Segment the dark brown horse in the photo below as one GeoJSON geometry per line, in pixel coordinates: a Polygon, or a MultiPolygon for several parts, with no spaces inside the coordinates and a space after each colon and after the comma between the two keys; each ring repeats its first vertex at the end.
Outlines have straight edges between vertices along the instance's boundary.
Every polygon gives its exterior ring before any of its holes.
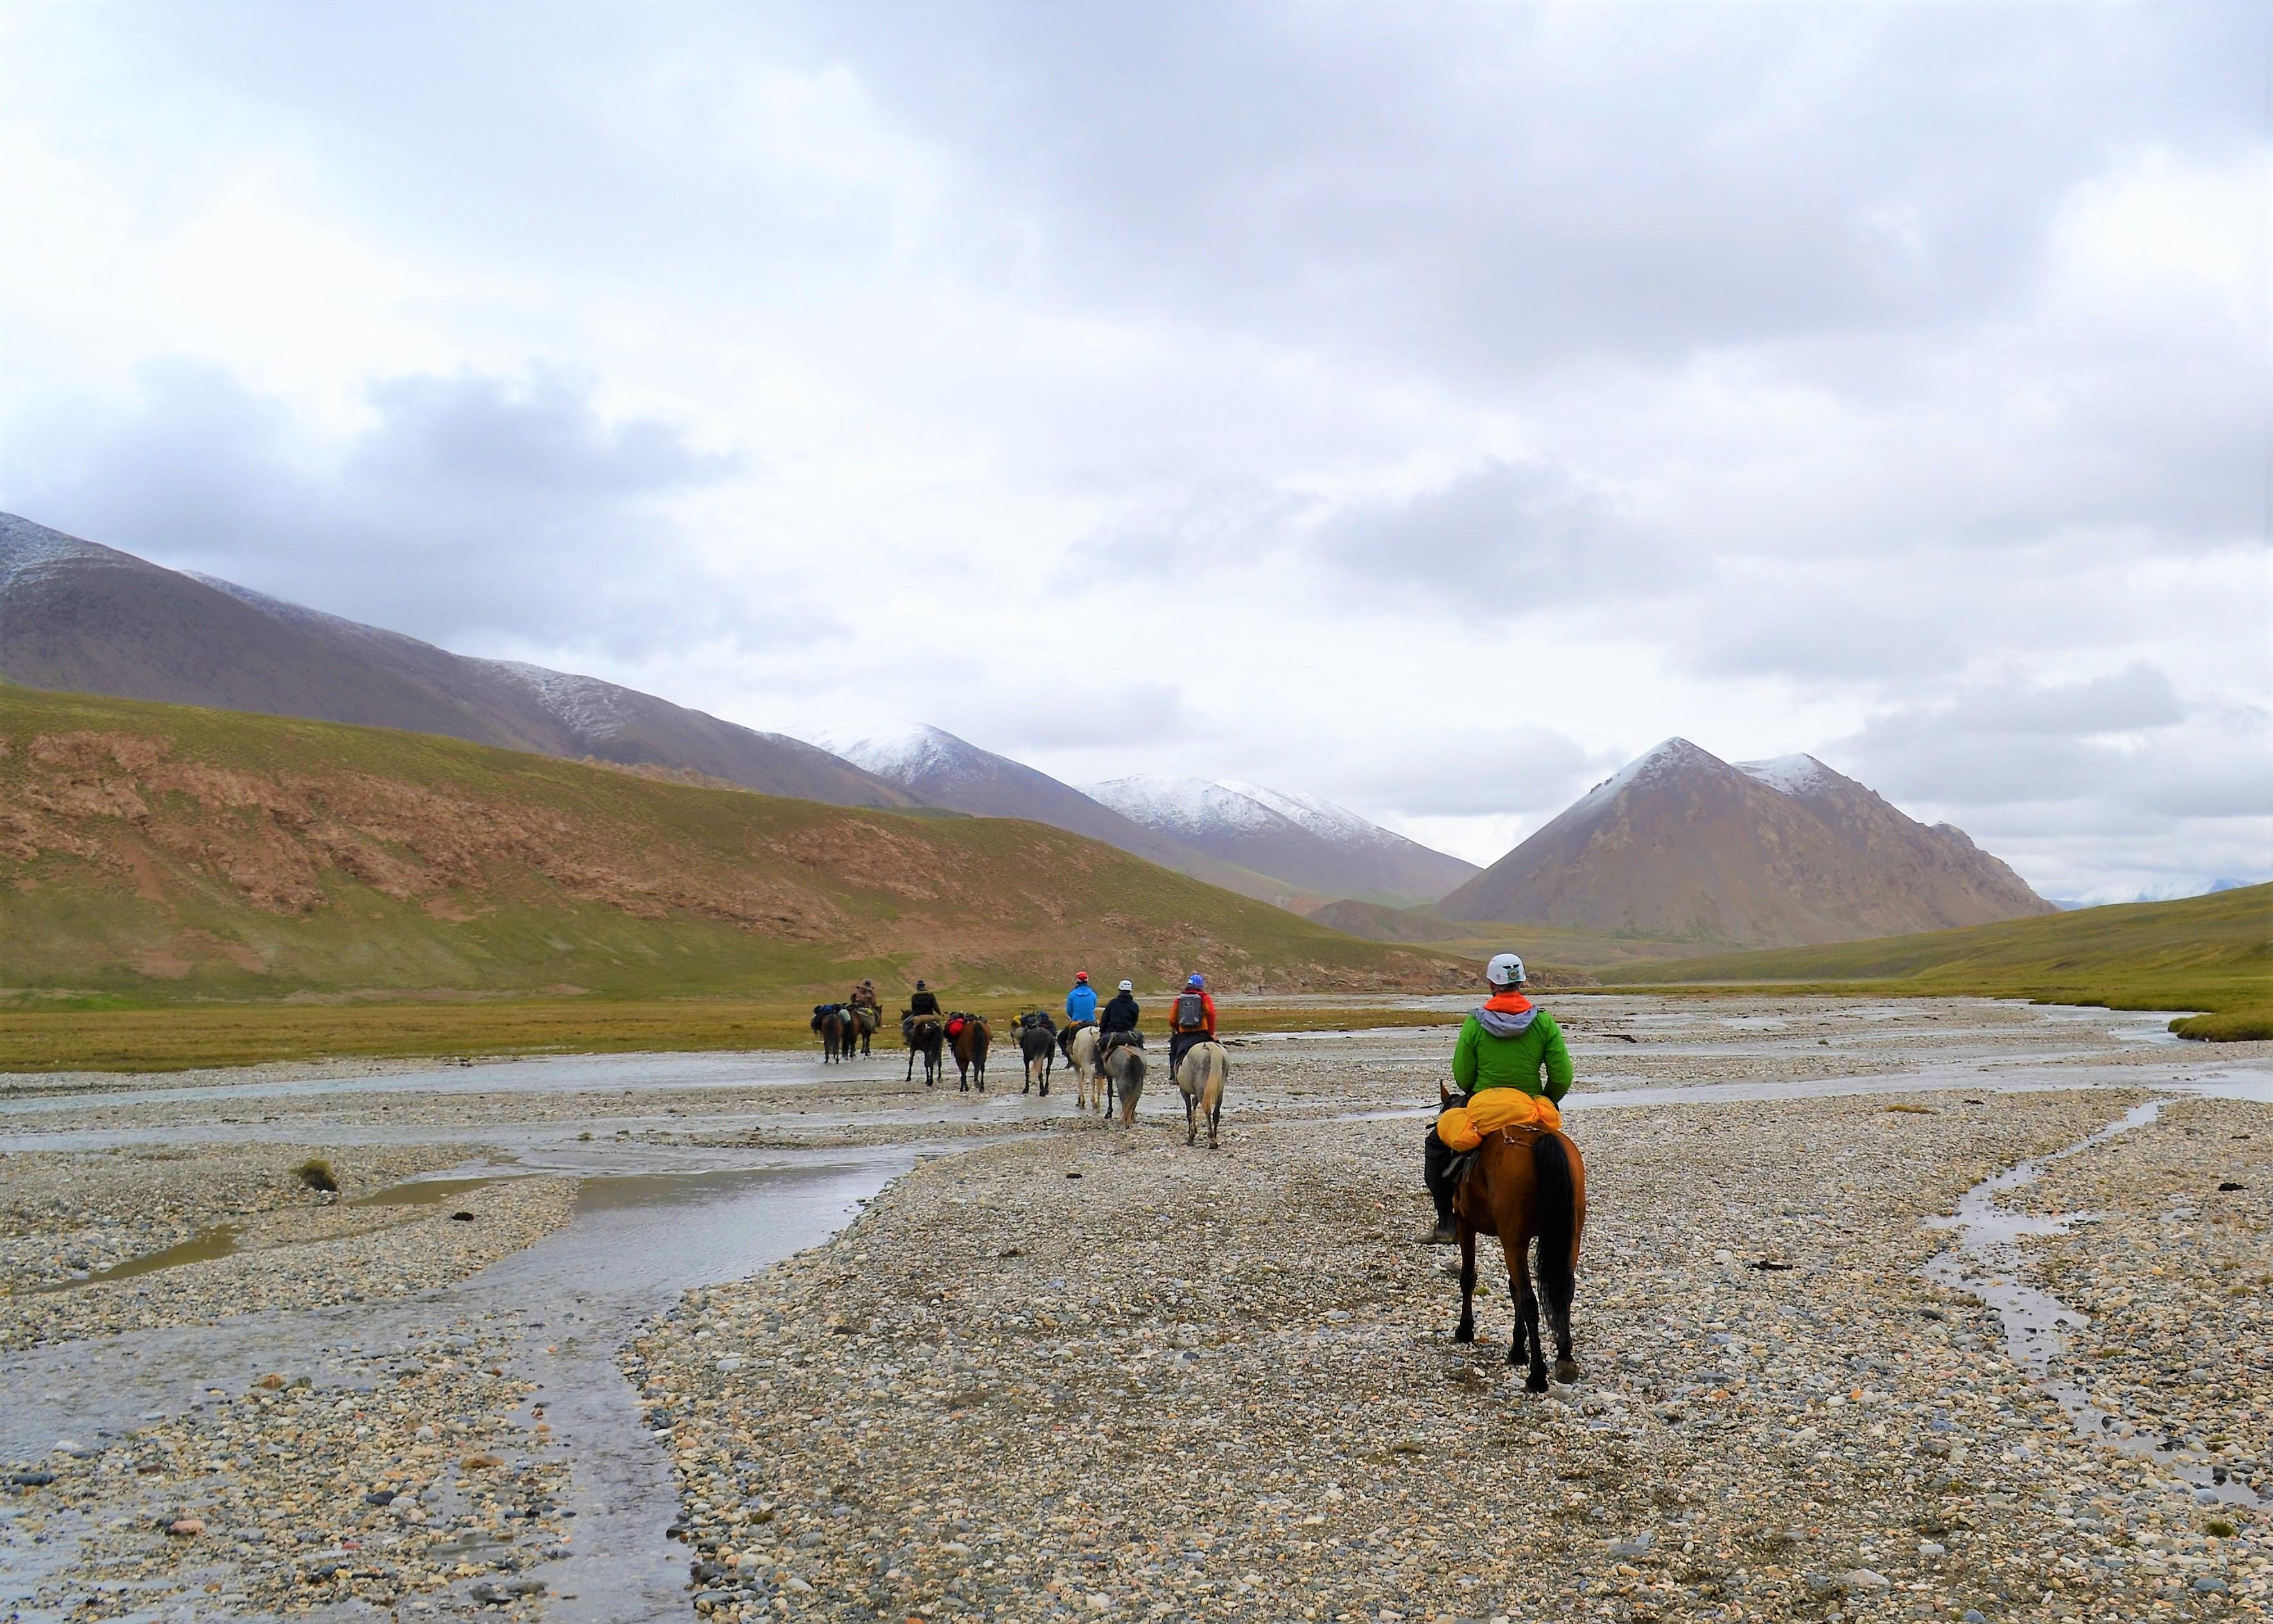
{"type": "Polygon", "coordinates": [[[919,1054],[923,1059],[926,1086],[934,1086],[943,1067],[941,1054],[945,1040],[943,1019],[936,1015],[912,1016],[904,1011],[901,1025],[909,1056],[906,1080],[912,1081],[916,1058],[919,1054]]]}
{"type": "Polygon", "coordinates": [[[869,1057],[871,1041],[881,1025],[881,1011],[874,1004],[860,1004],[848,1007],[862,1057],[869,1057]]]}
{"type": "Polygon", "coordinates": [[[968,1092],[975,1080],[978,1090],[984,1093],[987,1052],[992,1040],[987,1022],[977,1016],[959,1013],[950,1020],[952,1052],[958,1069],[959,1090],[968,1092]]]}
{"type": "Polygon", "coordinates": [[[1476,1281],[1476,1240],[1479,1234],[1499,1237],[1505,1259],[1516,1321],[1507,1362],[1513,1366],[1530,1357],[1526,1386],[1531,1392],[1547,1391],[1549,1381],[1541,1333],[1542,1300],[1556,1345],[1555,1379],[1567,1383],[1579,1379],[1572,1351],[1571,1311],[1586,1211],[1584,1164],[1577,1146],[1564,1132],[1542,1126],[1512,1126],[1487,1135],[1455,1194],[1454,1207],[1461,1259],[1462,1312],[1454,1339],[1467,1343],[1474,1341],[1474,1296],[1476,1281]],[[1534,1294],[1531,1253],[1535,1240],[1537,1290],[1534,1294]]]}

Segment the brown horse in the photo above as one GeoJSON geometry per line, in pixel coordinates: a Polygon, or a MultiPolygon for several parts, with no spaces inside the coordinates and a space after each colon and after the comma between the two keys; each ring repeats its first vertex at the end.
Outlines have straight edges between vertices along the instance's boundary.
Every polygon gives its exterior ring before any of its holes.
{"type": "Polygon", "coordinates": [[[824,1064],[850,1059],[853,1042],[853,1019],[844,1005],[828,1005],[817,1010],[811,1023],[812,1029],[821,1037],[824,1049],[824,1064]]]}
{"type": "Polygon", "coordinates": [[[857,1037],[861,1056],[867,1058],[871,1052],[871,1040],[881,1026],[881,1010],[873,1004],[862,1004],[848,1005],[854,1034],[857,1037]]]}
{"type": "Polygon", "coordinates": [[[954,1033],[950,1040],[953,1055],[958,1068],[959,1091],[969,1091],[974,1080],[979,1092],[985,1091],[986,1057],[991,1041],[991,1033],[986,1022],[976,1015],[960,1014],[956,1019],[961,1021],[960,1030],[954,1033]]]}
{"type": "Polygon", "coordinates": [[[1560,1131],[1534,1125],[1508,1127],[1487,1136],[1455,1194],[1454,1206],[1461,1258],[1462,1312],[1454,1340],[1471,1343],[1474,1339],[1473,1301],[1476,1278],[1476,1238],[1480,1234],[1498,1237],[1504,1253],[1516,1321],[1507,1362],[1522,1364],[1527,1348],[1530,1365],[1525,1386],[1534,1393],[1549,1388],[1540,1321],[1542,1298],[1556,1346],[1555,1378],[1566,1383],[1578,1380],[1580,1373],[1572,1354],[1571,1311],[1586,1211],[1584,1164],[1577,1145],[1560,1131]],[[1534,1291],[1531,1251],[1536,1240],[1538,1291],[1534,1291]]]}

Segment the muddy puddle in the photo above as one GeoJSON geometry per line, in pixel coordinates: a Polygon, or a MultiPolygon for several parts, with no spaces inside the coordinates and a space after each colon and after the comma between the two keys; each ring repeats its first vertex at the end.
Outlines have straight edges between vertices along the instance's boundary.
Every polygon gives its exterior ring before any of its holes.
{"type": "Polygon", "coordinates": [[[2058,1374],[2074,1364],[2069,1356],[2071,1333],[2088,1327],[2090,1318],[2031,1282],[2023,1239],[2067,1234],[2089,1215],[2014,1213],[2000,1205],[1999,1198],[2039,1179],[2046,1168],[2156,1121],[2169,1101],[2155,1099],[2137,1106],[2112,1123],[2059,1152],[2022,1162],[1976,1184],[1961,1200],[1957,1213],[1936,1225],[1954,1231],[1955,1244],[1926,1263],[1922,1274],[1936,1285],[1977,1298],[1996,1312],[2008,1357],[2029,1379],[2057,1402],[2081,1434],[2165,1469],[2201,1502],[2261,1506],[2269,1501],[2198,1452],[2167,1447],[2169,1441],[2095,1402],[2084,1388],[2058,1374]]]}

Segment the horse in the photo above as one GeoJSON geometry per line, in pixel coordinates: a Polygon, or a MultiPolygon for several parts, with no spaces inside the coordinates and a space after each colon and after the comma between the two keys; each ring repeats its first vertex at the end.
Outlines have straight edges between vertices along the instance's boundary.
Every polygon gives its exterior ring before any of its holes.
{"type": "Polygon", "coordinates": [[[812,1029],[821,1037],[824,1049],[824,1064],[849,1059],[852,1046],[851,1019],[843,1005],[825,1005],[816,1010],[811,1023],[812,1029]]]}
{"type": "Polygon", "coordinates": [[[923,1056],[926,1086],[934,1086],[943,1069],[941,1053],[944,1041],[944,1021],[935,1015],[912,1016],[904,1011],[901,1025],[909,1056],[905,1081],[911,1081],[918,1055],[923,1056]]]}
{"type": "Polygon", "coordinates": [[[1571,1316],[1575,1270],[1586,1216],[1584,1163],[1577,1145],[1560,1131],[1532,1124],[1500,1129],[1487,1137],[1455,1193],[1454,1208],[1461,1259],[1462,1310],[1454,1340],[1473,1343],[1476,1237],[1491,1234],[1501,1239],[1516,1319],[1507,1361],[1512,1367],[1530,1357],[1526,1387],[1534,1393],[1547,1391],[1549,1380],[1541,1334],[1542,1298],[1556,1345],[1555,1379],[1569,1384],[1581,1377],[1572,1352],[1571,1316]],[[1535,1239],[1538,1291],[1534,1295],[1530,1253],[1535,1239]]]}
{"type": "Polygon", "coordinates": [[[864,1004],[849,1005],[854,1034],[858,1037],[860,1055],[865,1058],[870,1056],[872,1037],[880,1029],[881,1011],[875,1005],[864,1004]]]}
{"type": "Polygon", "coordinates": [[[1146,1056],[1140,1041],[1116,1045],[1106,1054],[1101,1064],[1112,1097],[1106,1101],[1108,1116],[1113,1102],[1117,1101],[1123,1127],[1133,1128],[1136,1104],[1143,1090],[1146,1071],[1146,1056]]]}
{"type": "Polygon", "coordinates": [[[1020,1023],[1018,1041],[1025,1069],[1025,1085],[1021,1093],[1031,1092],[1039,1084],[1040,1094],[1046,1098],[1058,1049],[1055,1030],[1046,1012],[1028,1016],[1020,1023]]]}
{"type": "Polygon", "coordinates": [[[974,1081],[979,1091],[984,1093],[986,1057],[991,1041],[991,1033],[987,1023],[979,1016],[958,1013],[956,1019],[962,1024],[952,1038],[952,1049],[958,1069],[959,1091],[968,1092],[974,1081]]]}
{"type": "Polygon", "coordinates": [[[1101,1035],[1094,1026],[1085,1026],[1073,1032],[1068,1048],[1068,1062],[1076,1075],[1078,1110],[1089,1109],[1093,1096],[1098,1106],[1102,1109],[1106,1102],[1100,1057],[1101,1035]]]}
{"type": "Polygon", "coordinates": [[[1223,1093],[1228,1074],[1227,1052],[1221,1044],[1212,1040],[1190,1046],[1174,1070],[1174,1079],[1183,1097],[1188,1125],[1187,1146],[1194,1145],[1199,1123],[1204,1119],[1209,1132],[1211,1150],[1218,1147],[1223,1093]]]}

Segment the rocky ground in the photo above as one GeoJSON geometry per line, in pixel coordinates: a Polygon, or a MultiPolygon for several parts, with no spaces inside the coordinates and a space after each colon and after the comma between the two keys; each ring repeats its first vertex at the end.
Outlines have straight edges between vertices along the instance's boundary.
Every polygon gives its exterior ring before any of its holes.
{"type": "MultiPolygon", "coordinates": [[[[331,1314],[319,1359],[259,1366],[109,1439],[72,1435],[0,1468],[0,1575],[37,1572],[26,1618],[584,1616],[557,1580],[595,1464],[562,1442],[545,1304],[451,1311],[454,1282],[566,1221],[574,1181],[557,1175],[482,1184],[422,1207],[357,1205],[390,1180],[501,1147],[729,1160],[742,1148],[950,1139],[971,1147],[901,1177],[833,1241],[754,1278],[694,1291],[623,1347],[623,1370],[678,1482],[684,1606],[708,1617],[1102,1619],[2241,1618],[2273,1607],[2266,1512],[2198,1498],[2168,1467],[2087,1442],[2007,1357],[1992,1315],[1917,1274],[1947,1235],[1925,1226],[1990,1172],[2074,1143],[2192,1067],[2264,1056],[2115,1040],[2091,1019],[2006,1005],[1562,999],[1587,1093],[1707,1083],[1921,1085],[1906,1093],[1573,1112],[1594,1192],[1578,1318],[1582,1382],[1534,1398],[1504,1364],[1508,1296],[1488,1267],[1478,1344],[1455,1345],[1447,1253],[1420,1246],[1414,1106],[1433,1095],[1447,1034],[1416,1031],[1242,1040],[1221,1152],[1188,1148],[1157,1077],[1134,1134],[1016,1094],[1012,1061],[986,1100],[901,1085],[897,1068],[773,1076],[761,1086],[643,1086],[628,1059],[624,1089],[387,1088],[400,1070],[235,1109],[101,1080],[86,1101],[16,1101],[10,1146],[92,1124],[135,1141],[100,1151],[16,1150],[0,1161],[0,1338],[47,1350],[124,1327],[219,1324],[251,1309],[331,1314]],[[38,1289],[228,1225],[233,1253],[116,1281],[38,1289]],[[344,1190],[323,1199],[289,1175],[313,1151],[331,1156],[344,1190]]],[[[2029,1267],[2096,1319],[2076,1344],[2104,1395],[2227,1476],[2273,1492],[2265,1290],[2273,1109],[2187,1098],[2149,1127],[2057,1162],[2007,1205],[2104,1215],[2029,1244],[2029,1267]]]]}
{"type": "MultiPolygon", "coordinates": [[[[627,1371],[672,1427],[700,1612],[734,1617],[791,1606],[828,1617],[1623,1618],[2229,1617],[2262,1611],[2273,1577],[2262,1511],[2202,1507],[2167,1472],[2078,1441],[2059,1409],[2013,1371],[1988,1316],[1917,1278],[1939,1240],[1920,1224],[2000,1165],[2071,1142],[2119,1112],[2108,1094],[2017,1096],[1687,1108],[1582,1117],[1594,1199],[1579,1318],[1583,1382],[1536,1399],[1522,1392],[1499,1347],[1451,1342],[1456,1294],[1436,1254],[1414,1246],[1413,1131],[1405,1123],[1257,1124],[1217,1156],[1142,1134],[1067,1147],[1020,1142],[926,1166],[829,1246],[761,1280],[698,1294],[634,1349],[627,1371]]],[[[2267,1402],[2262,1377],[2202,1397],[2232,1429],[2267,1402]]],[[[2263,1109],[2220,1103],[2193,1108],[2232,1132],[2273,1128],[2263,1109]]],[[[1486,1340],[1507,1334],[1504,1289],[1482,1306],[1486,1340]]],[[[2193,1356],[2187,1330],[2161,1344],[2193,1356]]]]}

